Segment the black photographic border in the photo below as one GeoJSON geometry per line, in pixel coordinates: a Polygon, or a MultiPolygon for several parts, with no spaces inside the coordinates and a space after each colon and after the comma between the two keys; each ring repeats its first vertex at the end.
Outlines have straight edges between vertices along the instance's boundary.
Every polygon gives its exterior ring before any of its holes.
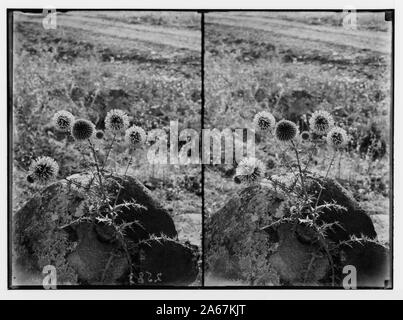
{"type": "MultiPolygon", "coordinates": [[[[12,285],[12,191],[13,181],[12,177],[13,165],[13,52],[13,11],[27,11],[34,13],[41,14],[44,9],[30,8],[7,8],[6,13],[7,17],[7,212],[7,262],[8,290],[45,290],[41,285],[12,285]]],[[[340,287],[324,286],[243,286],[236,285],[232,286],[205,286],[204,281],[205,264],[204,249],[205,217],[204,186],[204,163],[201,167],[202,185],[202,208],[201,249],[202,253],[201,260],[201,286],[162,286],[156,285],[150,286],[90,285],[57,285],[57,290],[96,290],[100,289],[109,290],[232,290],[326,290],[346,290],[340,287]]],[[[390,163],[389,212],[390,272],[390,283],[385,288],[373,287],[357,288],[357,290],[375,290],[393,289],[394,237],[394,226],[393,222],[394,212],[394,174],[394,105],[395,71],[395,9],[357,9],[356,12],[387,12],[391,14],[392,31],[391,70],[391,98],[390,121],[390,163]]],[[[82,11],[156,11],[179,12],[198,12],[201,16],[201,128],[204,128],[204,110],[205,104],[204,79],[204,71],[205,14],[211,12],[233,12],[237,11],[252,12],[343,12],[339,9],[226,9],[160,9],[152,8],[148,9],[118,8],[109,9],[103,8],[82,8],[78,9],[70,8],[65,9],[60,8],[55,10],[82,11]]]]}

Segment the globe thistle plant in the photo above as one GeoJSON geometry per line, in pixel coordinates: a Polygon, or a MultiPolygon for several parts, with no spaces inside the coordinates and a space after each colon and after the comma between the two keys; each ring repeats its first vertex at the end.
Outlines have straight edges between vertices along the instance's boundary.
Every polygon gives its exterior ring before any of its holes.
{"type": "Polygon", "coordinates": [[[296,124],[291,121],[287,120],[282,120],[277,123],[277,124],[275,128],[275,137],[281,142],[285,142],[293,140],[297,135],[299,130],[298,129],[296,125],[296,124]]]}
{"type": "Polygon", "coordinates": [[[78,141],[82,141],[90,139],[94,134],[95,132],[95,127],[93,123],[87,120],[83,119],[79,119],[74,122],[71,131],[72,136],[78,141]]]}
{"type": "Polygon", "coordinates": [[[270,112],[262,111],[255,115],[253,122],[254,123],[254,127],[258,130],[271,132],[274,128],[275,127],[276,121],[274,117],[270,112]]]}
{"type": "Polygon", "coordinates": [[[343,147],[348,143],[348,139],[347,134],[345,130],[339,127],[333,127],[328,133],[326,138],[327,144],[336,149],[342,148],[343,147]]]}
{"type": "Polygon", "coordinates": [[[59,170],[59,166],[54,159],[50,157],[44,156],[45,157],[40,157],[35,160],[31,165],[29,171],[29,175],[27,179],[29,182],[33,182],[41,185],[45,185],[47,184],[56,178],[59,170]]]}
{"type": "Polygon", "coordinates": [[[126,130],[125,137],[126,142],[132,147],[137,147],[145,143],[146,139],[146,133],[141,127],[135,126],[133,126],[126,130]]]}
{"type": "Polygon", "coordinates": [[[114,109],[110,111],[109,111],[105,119],[105,126],[107,130],[113,131],[115,132],[125,130],[129,125],[129,119],[127,114],[123,111],[119,109],[114,109]]]}
{"type": "Polygon", "coordinates": [[[64,110],[60,111],[59,111],[54,115],[53,120],[55,126],[58,131],[65,132],[69,132],[75,119],[73,115],[69,112],[64,110]]]}
{"type": "Polygon", "coordinates": [[[310,129],[315,133],[319,135],[323,135],[327,134],[334,125],[334,121],[332,116],[327,111],[319,110],[313,113],[309,121],[310,129]]]}
{"type": "Polygon", "coordinates": [[[257,182],[264,177],[265,171],[265,166],[262,161],[253,157],[248,157],[241,160],[241,161],[236,169],[236,172],[234,178],[236,182],[240,182],[248,184],[252,184],[257,182]]]}

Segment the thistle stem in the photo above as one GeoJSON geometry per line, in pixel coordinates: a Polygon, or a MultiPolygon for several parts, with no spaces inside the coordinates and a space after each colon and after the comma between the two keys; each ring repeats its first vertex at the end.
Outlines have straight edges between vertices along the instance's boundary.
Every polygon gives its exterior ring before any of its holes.
{"type": "Polygon", "coordinates": [[[297,176],[294,171],[292,167],[285,158],[285,150],[282,149],[280,145],[279,147],[280,151],[281,151],[282,157],[282,159],[285,164],[290,170],[293,175],[297,180],[297,176]]]}
{"type": "Polygon", "coordinates": [[[291,140],[291,143],[295,152],[297,161],[297,163],[300,175],[301,184],[304,194],[306,198],[307,200],[308,198],[308,196],[305,184],[304,174],[303,173],[299,156],[299,153],[297,148],[294,142],[294,141],[291,140]]]}
{"type": "MultiPolygon", "coordinates": [[[[125,169],[125,171],[123,177],[125,177],[127,173],[128,169],[132,162],[133,158],[133,153],[132,155],[131,153],[130,158],[125,169]]],[[[116,197],[114,203],[114,207],[116,207],[117,203],[119,197],[123,186],[121,182],[119,189],[116,197]]]]}
{"type": "Polygon", "coordinates": [[[108,150],[105,158],[102,165],[102,172],[104,169],[106,164],[112,149],[114,143],[116,139],[116,133],[114,133],[112,141],[108,148],[108,150]]]}
{"type": "MultiPolygon", "coordinates": [[[[324,178],[325,179],[327,178],[330,171],[330,169],[332,166],[336,156],[336,151],[334,151],[331,161],[327,169],[327,170],[326,174],[324,178]]],[[[322,185],[321,184],[319,194],[315,204],[315,212],[318,205],[323,189],[324,189],[322,185]]]]}
{"type": "Polygon", "coordinates": [[[314,150],[315,150],[317,145],[317,141],[315,141],[314,145],[309,155],[308,160],[306,164],[304,170],[304,172],[305,174],[309,166],[311,161],[312,161],[314,150]]]}
{"type": "Polygon", "coordinates": [[[96,167],[97,171],[97,174],[100,185],[101,191],[104,199],[105,201],[107,197],[106,196],[103,185],[102,178],[101,170],[100,169],[97,154],[96,156],[96,151],[93,144],[92,143],[90,139],[88,139],[88,140],[90,147],[91,151],[92,151],[96,167]]]}

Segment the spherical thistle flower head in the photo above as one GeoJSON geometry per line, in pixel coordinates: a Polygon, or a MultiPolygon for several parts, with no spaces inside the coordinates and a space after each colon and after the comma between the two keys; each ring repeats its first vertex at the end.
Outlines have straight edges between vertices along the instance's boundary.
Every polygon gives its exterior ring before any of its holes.
{"type": "Polygon", "coordinates": [[[75,119],[73,115],[69,112],[64,110],[60,111],[59,111],[54,115],[53,120],[55,126],[58,131],[65,132],[69,132],[75,119]]]}
{"type": "Polygon", "coordinates": [[[321,110],[318,110],[313,113],[309,121],[310,129],[315,133],[319,135],[323,135],[328,133],[330,129],[334,126],[334,121],[332,116],[331,116],[329,112],[321,110]]]}
{"type": "Polygon", "coordinates": [[[59,170],[59,166],[53,158],[45,156],[46,157],[40,157],[33,161],[30,167],[29,172],[29,176],[28,182],[34,182],[40,185],[45,185],[47,184],[56,178],[59,170]]]}
{"type": "Polygon", "coordinates": [[[326,138],[328,145],[332,146],[333,148],[338,149],[344,147],[348,142],[348,138],[347,134],[345,130],[339,127],[333,127],[328,133],[326,138]]]}
{"type": "Polygon", "coordinates": [[[261,160],[252,157],[245,158],[238,164],[234,178],[235,182],[239,182],[247,184],[252,184],[257,182],[264,177],[265,171],[265,166],[261,160]]]}
{"type": "Polygon", "coordinates": [[[128,144],[132,147],[137,147],[145,143],[146,139],[146,133],[141,127],[135,126],[133,126],[126,130],[125,135],[125,139],[128,144]]]}
{"type": "Polygon", "coordinates": [[[114,132],[124,130],[129,126],[129,119],[127,114],[123,111],[119,109],[113,109],[108,112],[106,117],[105,120],[105,126],[107,130],[116,131],[114,132]]]}
{"type": "Polygon", "coordinates": [[[85,119],[77,119],[73,124],[71,131],[72,136],[78,141],[82,141],[90,139],[94,134],[95,132],[95,125],[91,122],[85,119]]]}
{"type": "Polygon", "coordinates": [[[97,130],[99,131],[96,131],[95,135],[97,139],[103,139],[104,135],[104,132],[101,130],[97,130]]]}
{"type": "Polygon", "coordinates": [[[282,120],[277,123],[277,124],[275,128],[275,137],[281,142],[285,142],[289,141],[293,139],[297,136],[299,130],[294,122],[287,120],[282,120]]]}
{"type": "Polygon", "coordinates": [[[310,140],[311,138],[311,134],[307,131],[303,131],[300,135],[302,141],[306,141],[305,142],[310,140]]]}
{"type": "Polygon", "coordinates": [[[256,114],[253,121],[254,125],[255,128],[262,131],[272,131],[275,126],[276,122],[276,121],[274,117],[270,112],[263,111],[256,114]]]}

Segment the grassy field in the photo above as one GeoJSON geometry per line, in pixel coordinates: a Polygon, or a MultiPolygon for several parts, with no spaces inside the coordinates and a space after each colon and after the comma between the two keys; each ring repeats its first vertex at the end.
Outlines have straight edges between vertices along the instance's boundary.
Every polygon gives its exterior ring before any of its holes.
{"type": "MultiPolygon", "coordinates": [[[[60,178],[80,171],[80,155],[73,142],[64,140],[53,128],[51,120],[57,110],[68,110],[78,117],[90,119],[99,129],[103,129],[103,119],[108,111],[115,108],[123,109],[129,114],[131,123],[143,127],[146,131],[154,128],[169,129],[169,121],[179,120],[179,129],[188,128],[200,129],[201,91],[200,16],[196,13],[120,12],[73,12],[58,14],[56,30],[44,30],[40,18],[14,13],[13,93],[14,141],[13,174],[13,211],[17,210],[37,189],[26,181],[26,173],[32,160],[36,157],[44,155],[54,157],[60,165],[60,178]]],[[[128,174],[138,177],[169,210],[175,222],[181,240],[200,246],[201,242],[201,166],[152,166],[147,162],[145,148],[137,152],[134,163],[130,168],[128,174]]],[[[119,142],[113,150],[110,163],[116,172],[123,174],[128,155],[119,142]]]]}
{"type": "MultiPolygon", "coordinates": [[[[384,13],[358,13],[358,30],[347,30],[342,27],[342,13],[284,12],[228,12],[228,13],[206,13],[206,47],[205,62],[206,88],[205,127],[210,128],[253,128],[252,121],[255,114],[264,110],[273,112],[278,119],[285,118],[293,120],[304,114],[311,114],[314,110],[323,109],[329,111],[339,125],[345,128],[353,139],[350,147],[338,157],[330,175],[336,178],[354,194],[374,220],[380,242],[389,243],[389,184],[391,85],[391,24],[384,20],[384,13]],[[375,160],[360,149],[360,145],[373,127],[379,134],[379,140],[386,142],[386,155],[375,160]]],[[[211,215],[223,206],[241,187],[233,182],[234,166],[206,166],[205,200],[206,204],[205,215],[211,215]]],[[[256,138],[257,143],[256,150],[257,157],[267,163],[269,175],[281,173],[278,157],[280,150],[257,133],[256,138]]],[[[316,155],[312,170],[324,174],[330,156],[324,148],[316,155]]]]}

